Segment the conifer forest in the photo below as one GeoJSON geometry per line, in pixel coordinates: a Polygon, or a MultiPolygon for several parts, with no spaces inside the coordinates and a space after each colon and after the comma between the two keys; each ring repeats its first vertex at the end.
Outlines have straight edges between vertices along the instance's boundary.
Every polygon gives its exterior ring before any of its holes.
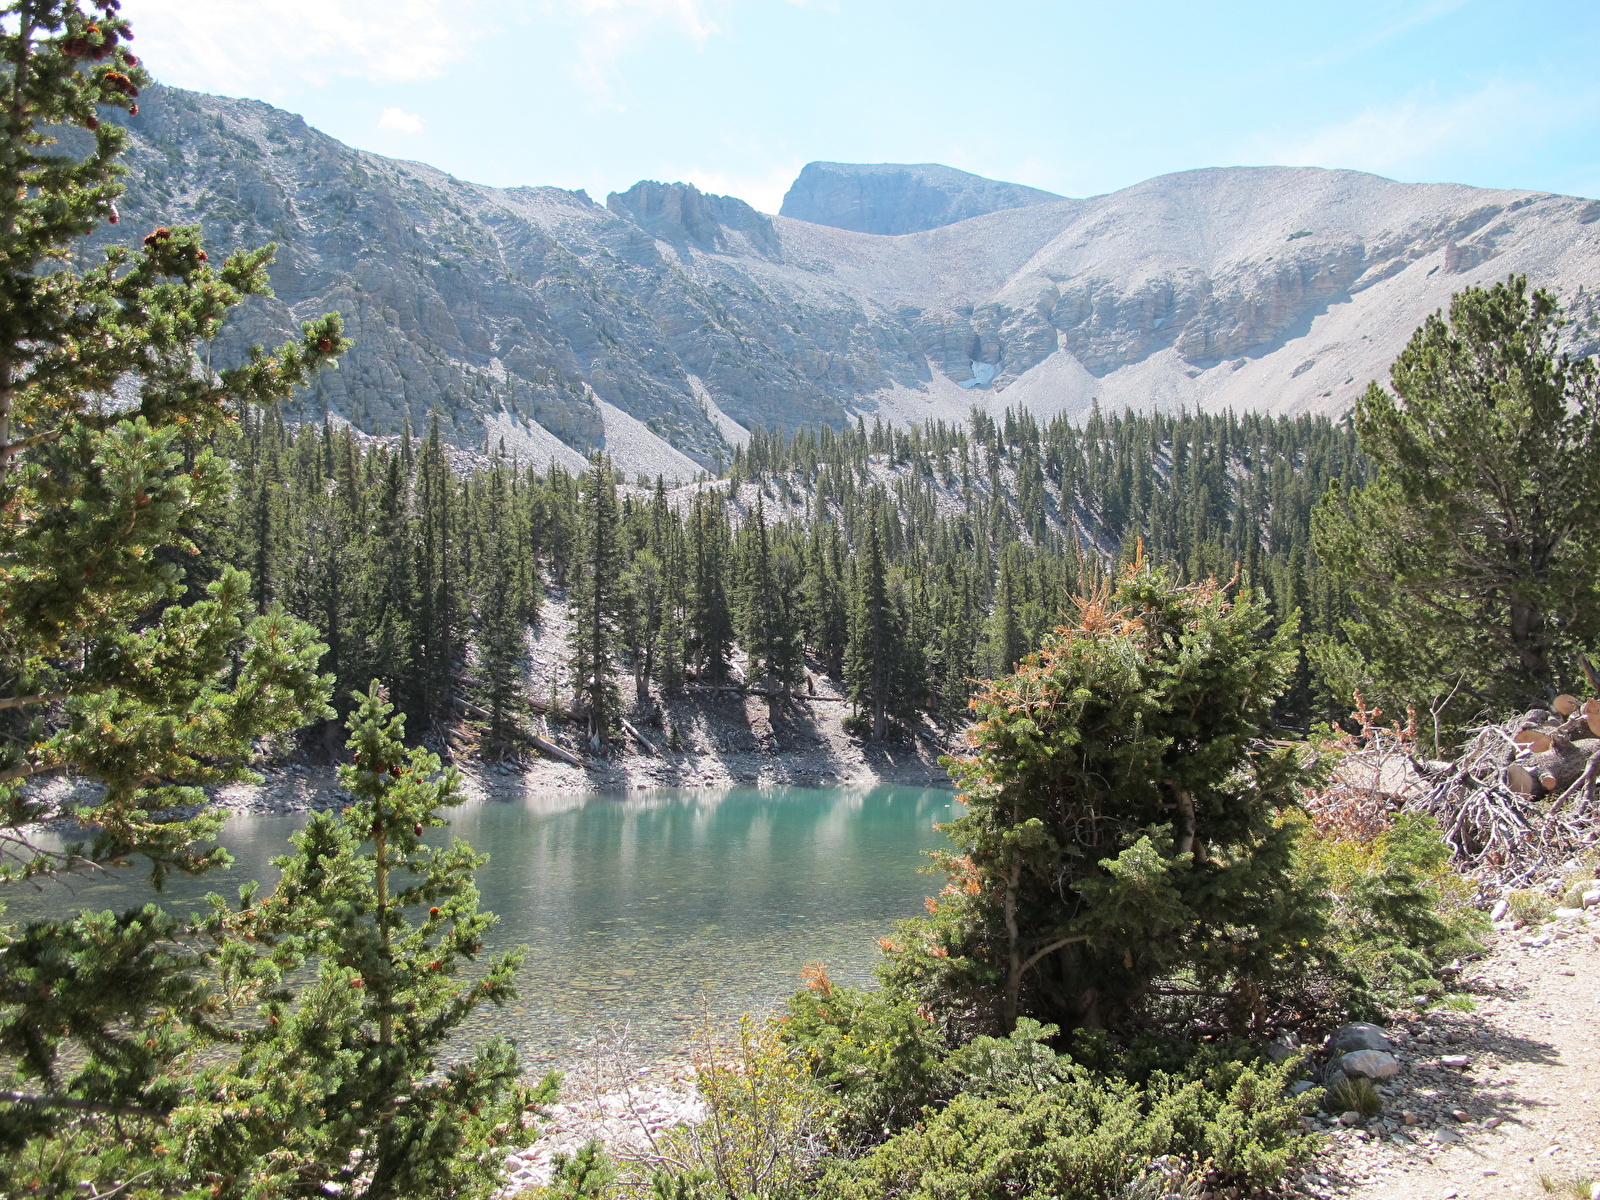
{"type": "MultiPolygon", "coordinates": [[[[996,421],[976,411],[967,427],[867,425],[752,435],[722,475],[687,484],[623,478],[600,456],[582,475],[520,464],[492,444],[469,457],[442,443],[437,429],[374,439],[334,425],[287,426],[271,412],[247,417],[231,447],[239,480],[205,561],[249,570],[259,605],[279,604],[317,629],[341,714],[354,691],[377,677],[417,731],[441,727],[467,712],[488,722],[490,742],[504,745],[530,705],[578,715],[598,747],[626,712],[653,711],[651,696],[728,683],[737,662],[742,682],[781,696],[804,686],[807,670],[830,674],[848,690],[865,737],[901,736],[924,718],[961,723],[976,681],[1010,669],[1071,613],[1071,599],[1140,553],[1188,581],[1216,577],[1263,590],[1275,623],[1297,620],[1304,631],[1336,636],[1348,604],[1310,546],[1311,514],[1327,489],[1360,484],[1365,468],[1351,429],[1320,418],[1095,413],[1081,427],[1061,417],[1042,426],[1025,410],[996,421]],[[524,680],[529,639],[550,595],[570,609],[566,685],[558,696],[530,695],[524,680]]],[[[1337,707],[1313,667],[1302,657],[1274,718],[1301,731],[1337,707]]]]}

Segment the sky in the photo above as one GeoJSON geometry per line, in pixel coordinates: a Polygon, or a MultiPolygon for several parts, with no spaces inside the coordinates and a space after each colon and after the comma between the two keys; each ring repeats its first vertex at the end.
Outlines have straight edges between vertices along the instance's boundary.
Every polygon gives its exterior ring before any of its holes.
{"type": "Polygon", "coordinates": [[[935,162],[1076,197],[1104,193],[1168,172],[1211,166],[1281,164],[1360,169],[1407,181],[1445,181],[1600,197],[1600,4],[1593,0],[1361,0],[1253,3],[1101,0],[511,0],[124,0],[142,59],[164,83],[277,104],[345,143],[393,157],[421,160],[475,183],[583,188],[598,200],[641,179],[690,182],[776,213],[788,184],[806,161],[935,162]]]}

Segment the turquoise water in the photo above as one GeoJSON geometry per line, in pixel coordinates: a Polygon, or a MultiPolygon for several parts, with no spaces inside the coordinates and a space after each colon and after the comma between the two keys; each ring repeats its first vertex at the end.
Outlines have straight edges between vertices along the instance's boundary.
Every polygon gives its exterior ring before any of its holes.
{"type": "MultiPolygon", "coordinates": [[[[626,796],[531,795],[516,801],[480,802],[455,810],[451,830],[491,856],[478,878],[483,905],[501,916],[489,948],[528,947],[516,1002],[506,1010],[484,1009],[474,1034],[492,1029],[513,1035],[530,1063],[574,1059],[599,1027],[625,1027],[639,1052],[658,1059],[680,1048],[707,1012],[717,1019],[770,1008],[797,986],[802,965],[821,960],[837,983],[871,984],[878,941],[898,919],[916,914],[941,881],[919,873],[925,851],[944,843],[932,825],[953,816],[954,794],[946,790],[884,786],[868,789],[742,789],[719,793],[663,790],[626,796]]],[[[285,851],[287,837],[307,819],[300,816],[240,816],[230,820],[222,839],[238,861],[227,873],[170,882],[161,902],[174,911],[193,910],[209,890],[231,895],[240,881],[275,878],[268,859],[285,851]]],[[[151,898],[149,887],[126,874],[75,884],[75,895],[52,892],[6,896],[12,918],[77,907],[119,908],[151,898]]]]}

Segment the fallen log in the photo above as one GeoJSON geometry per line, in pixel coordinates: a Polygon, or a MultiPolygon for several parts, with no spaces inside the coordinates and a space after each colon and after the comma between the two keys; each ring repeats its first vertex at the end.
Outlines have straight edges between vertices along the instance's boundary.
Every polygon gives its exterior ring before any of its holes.
{"type": "Polygon", "coordinates": [[[621,719],[622,728],[642,745],[648,753],[654,756],[659,756],[660,752],[651,741],[644,736],[633,724],[625,719],[621,719]]]}
{"type": "Polygon", "coordinates": [[[1561,792],[1583,775],[1591,760],[1600,749],[1600,739],[1588,738],[1559,744],[1551,744],[1549,748],[1507,765],[1505,776],[1507,786],[1514,792],[1529,796],[1561,792]]]}
{"type": "Polygon", "coordinates": [[[518,732],[537,749],[541,752],[580,768],[587,768],[587,763],[580,756],[539,735],[519,730],[518,732]]]}

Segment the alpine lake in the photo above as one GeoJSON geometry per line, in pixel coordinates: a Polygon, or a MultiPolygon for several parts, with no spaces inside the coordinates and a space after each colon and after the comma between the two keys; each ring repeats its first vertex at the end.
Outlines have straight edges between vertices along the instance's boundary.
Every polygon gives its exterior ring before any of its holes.
{"type": "MultiPolygon", "coordinates": [[[[877,944],[900,919],[916,915],[943,881],[925,874],[926,851],[948,844],[933,825],[953,819],[959,807],[951,790],[883,785],[858,789],[781,787],[722,791],[663,790],[622,795],[529,793],[515,800],[476,801],[452,810],[450,827],[433,840],[461,837],[491,857],[477,875],[481,906],[499,915],[485,954],[525,946],[516,999],[504,1008],[482,1006],[461,1035],[469,1043],[498,1032],[514,1039],[527,1069],[584,1058],[597,1036],[625,1032],[634,1054],[660,1063],[682,1052],[706,1019],[719,1026],[745,1013],[768,1013],[800,985],[803,966],[820,961],[836,983],[870,987],[881,955],[877,944]]],[[[30,892],[9,889],[7,919],[21,920],[82,909],[122,909],[155,900],[174,913],[202,911],[210,891],[232,898],[242,882],[276,880],[270,859],[289,851],[289,836],[309,818],[299,815],[237,815],[228,821],[221,839],[236,860],[230,869],[197,878],[172,878],[158,895],[135,867],[30,892]]]]}

